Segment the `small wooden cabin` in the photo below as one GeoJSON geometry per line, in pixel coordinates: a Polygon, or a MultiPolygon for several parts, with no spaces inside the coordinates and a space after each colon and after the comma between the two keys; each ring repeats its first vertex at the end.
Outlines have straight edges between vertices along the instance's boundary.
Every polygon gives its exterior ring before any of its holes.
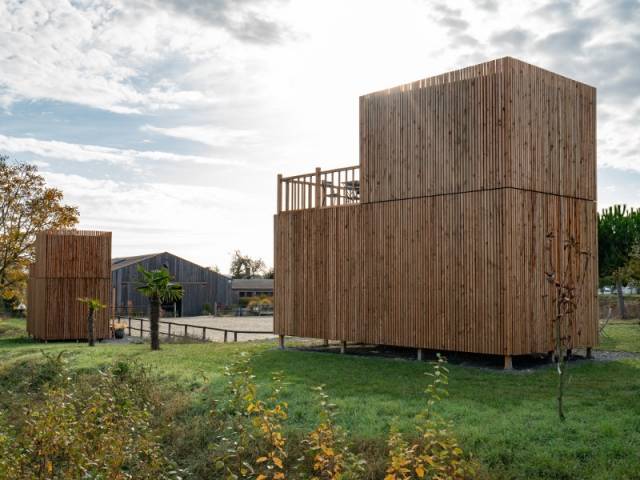
{"type": "MultiPolygon", "coordinates": [[[[111,232],[70,230],[40,232],[36,237],[35,248],[35,261],[30,268],[27,293],[27,328],[29,335],[40,340],[75,340],[87,338],[87,306],[78,301],[78,298],[90,297],[99,299],[104,305],[110,305],[110,286],[111,232]]],[[[109,337],[109,309],[105,308],[95,313],[95,338],[100,339],[109,337]]]]}
{"type": "Polygon", "coordinates": [[[572,334],[572,347],[592,347],[598,341],[596,186],[596,88],[508,57],[392,88],[360,97],[360,163],[356,166],[278,178],[278,212],[275,218],[275,309],[274,330],[277,334],[352,342],[501,355],[509,365],[512,356],[553,351],[552,288],[545,278],[546,265],[562,263],[564,241],[571,235],[591,256],[572,334]]]}

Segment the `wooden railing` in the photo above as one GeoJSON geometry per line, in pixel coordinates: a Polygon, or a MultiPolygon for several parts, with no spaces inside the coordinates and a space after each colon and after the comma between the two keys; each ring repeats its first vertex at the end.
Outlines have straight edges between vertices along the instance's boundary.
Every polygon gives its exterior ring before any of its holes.
{"type": "Polygon", "coordinates": [[[352,166],[322,171],[319,167],[312,173],[284,177],[278,174],[277,193],[277,212],[315,208],[333,207],[352,204],[360,202],[360,185],[359,166],[352,166]]]}
{"type": "MultiPolygon", "coordinates": [[[[223,342],[227,342],[229,333],[233,333],[233,341],[237,343],[239,334],[264,335],[273,335],[273,331],[238,330],[225,328],[213,327],[196,325],[160,320],[159,325],[166,325],[166,329],[159,328],[159,335],[165,335],[167,338],[176,337],[199,339],[203,341],[208,341],[207,331],[223,332],[223,342]]],[[[117,316],[111,319],[111,328],[116,323],[125,324],[128,336],[132,336],[132,332],[136,332],[140,337],[144,337],[144,333],[150,333],[150,329],[145,329],[145,323],[150,322],[147,318],[127,316],[126,318],[117,316]]]]}

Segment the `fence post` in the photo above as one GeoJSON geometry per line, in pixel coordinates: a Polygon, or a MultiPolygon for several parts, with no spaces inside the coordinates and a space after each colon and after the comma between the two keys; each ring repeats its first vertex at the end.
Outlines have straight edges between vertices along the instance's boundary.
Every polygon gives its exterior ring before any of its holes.
{"type": "Polygon", "coordinates": [[[224,343],[227,343],[227,335],[228,331],[226,330],[224,330],[224,343]]]}
{"type": "Polygon", "coordinates": [[[290,182],[285,180],[284,185],[285,189],[284,198],[284,210],[289,212],[290,208],[290,196],[289,191],[290,193],[290,187],[289,189],[290,182]]]}
{"type": "Polygon", "coordinates": [[[172,322],[169,322],[168,325],[168,333],[167,335],[169,339],[171,336],[171,330],[172,322]]]}
{"type": "Polygon", "coordinates": [[[187,337],[188,335],[188,326],[186,325],[184,325],[184,337],[187,337]]]}
{"type": "Polygon", "coordinates": [[[277,177],[277,213],[280,213],[282,210],[282,174],[278,174],[277,177]]]}
{"type": "Polygon", "coordinates": [[[143,320],[144,319],[140,318],[140,337],[143,337],[143,326],[144,328],[143,320]]]}
{"type": "Polygon", "coordinates": [[[316,166],[315,173],[315,207],[320,208],[323,202],[322,197],[323,193],[321,187],[321,168],[316,166]]]}
{"type": "Polygon", "coordinates": [[[237,336],[238,332],[236,331],[234,331],[234,342],[237,342],[237,336]]]}
{"type": "Polygon", "coordinates": [[[202,340],[205,341],[206,339],[206,327],[202,327],[202,340]]]}
{"type": "Polygon", "coordinates": [[[129,315],[128,320],[128,336],[131,336],[131,318],[129,315]]]}

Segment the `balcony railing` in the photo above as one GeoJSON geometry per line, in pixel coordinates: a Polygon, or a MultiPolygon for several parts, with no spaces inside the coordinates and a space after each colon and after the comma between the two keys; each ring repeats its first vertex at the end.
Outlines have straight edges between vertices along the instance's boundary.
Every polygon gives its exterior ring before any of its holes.
{"type": "Polygon", "coordinates": [[[278,212],[316,208],[333,207],[360,203],[360,186],[359,165],[323,171],[319,168],[313,173],[284,177],[278,174],[277,197],[277,206],[278,212]]]}

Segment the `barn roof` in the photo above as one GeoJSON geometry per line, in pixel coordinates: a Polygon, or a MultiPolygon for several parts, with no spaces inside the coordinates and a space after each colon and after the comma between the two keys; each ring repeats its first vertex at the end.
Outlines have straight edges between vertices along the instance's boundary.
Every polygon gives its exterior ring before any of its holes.
{"type": "Polygon", "coordinates": [[[274,287],[274,279],[253,278],[251,279],[232,279],[232,290],[272,290],[274,287]]]}
{"type": "Polygon", "coordinates": [[[127,267],[138,263],[145,260],[152,258],[161,254],[162,252],[147,254],[135,256],[123,257],[112,258],[111,265],[111,271],[117,270],[121,268],[127,267]]]}
{"type": "Polygon", "coordinates": [[[221,277],[228,278],[230,277],[218,272],[214,272],[208,268],[185,259],[169,252],[160,252],[133,256],[112,258],[111,265],[111,271],[113,272],[117,270],[131,266],[152,258],[162,255],[168,255],[175,258],[193,265],[201,269],[210,271],[221,277]]]}

